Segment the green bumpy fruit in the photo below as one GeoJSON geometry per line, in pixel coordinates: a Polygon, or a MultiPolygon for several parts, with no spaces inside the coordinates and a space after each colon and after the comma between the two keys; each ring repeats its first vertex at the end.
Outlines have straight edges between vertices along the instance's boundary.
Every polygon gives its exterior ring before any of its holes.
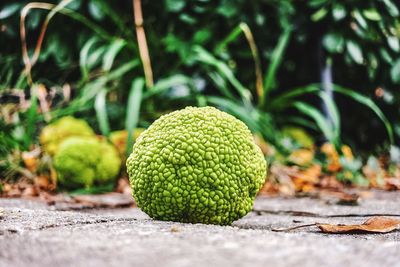
{"type": "Polygon", "coordinates": [[[40,137],[40,142],[45,152],[51,155],[55,154],[61,142],[65,139],[69,137],[76,136],[94,136],[95,134],[91,127],[84,120],[75,118],[71,116],[65,116],[54,122],[44,127],[41,132],[40,137]]]}
{"type": "Polygon", "coordinates": [[[244,123],[232,116],[213,107],[187,108],[162,116],[140,135],[133,147],[133,151],[127,161],[127,168],[134,197],[138,207],[154,219],[183,222],[228,225],[251,211],[255,197],[266,177],[266,161],[259,147],[255,144],[251,133],[244,123]]]}
{"type": "Polygon", "coordinates": [[[100,140],[95,137],[70,137],[61,143],[54,157],[54,166],[57,172],[57,181],[62,187],[72,189],[85,187],[88,188],[95,184],[104,184],[113,181],[119,173],[121,162],[118,152],[115,147],[104,140],[100,140]]]}

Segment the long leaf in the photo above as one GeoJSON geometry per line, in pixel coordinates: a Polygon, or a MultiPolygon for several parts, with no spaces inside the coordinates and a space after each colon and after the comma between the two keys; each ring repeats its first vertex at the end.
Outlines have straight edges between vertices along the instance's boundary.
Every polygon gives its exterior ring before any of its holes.
{"type": "Polygon", "coordinates": [[[25,149],[28,149],[29,145],[33,142],[34,138],[34,134],[36,129],[37,120],[38,112],[38,85],[34,84],[31,89],[31,98],[30,100],[31,104],[27,112],[27,123],[26,128],[25,145],[25,149]]]}
{"type": "Polygon", "coordinates": [[[142,94],[145,83],[143,78],[136,78],[132,83],[128,98],[127,107],[127,111],[125,123],[125,126],[128,132],[127,147],[126,155],[128,156],[132,151],[133,139],[133,133],[139,122],[140,108],[142,100],[142,94]]]}
{"type": "Polygon", "coordinates": [[[216,87],[223,96],[230,99],[235,100],[235,97],[229,89],[229,88],[225,79],[217,72],[209,72],[208,75],[213,82],[216,87]]]}
{"type": "Polygon", "coordinates": [[[295,98],[306,94],[315,93],[320,91],[320,88],[318,84],[312,84],[310,85],[293,89],[288,92],[276,97],[273,101],[269,104],[268,109],[273,109],[280,110],[286,108],[291,105],[295,98]]]}
{"type": "Polygon", "coordinates": [[[96,113],[97,118],[101,132],[103,135],[108,137],[110,132],[109,122],[107,113],[106,104],[106,99],[107,91],[103,88],[97,95],[95,99],[95,105],[94,105],[96,113]]]}
{"type": "MultiPolygon", "coordinates": [[[[327,109],[328,114],[329,118],[328,122],[332,122],[332,126],[334,131],[334,139],[338,142],[339,142],[340,136],[340,131],[341,125],[339,112],[337,107],[335,103],[331,97],[325,92],[320,90],[319,95],[324,102],[327,109]]],[[[335,144],[339,146],[339,143],[335,144]]]]}
{"type": "Polygon", "coordinates": [[[242,22],[223,40],[223,41],[219,43],[214,51],[215,54],[219,54],[225,49],[228,44],[237,39],[242,31],[245,36],[250,48],[254,62],[255,71],[256,79],[255,83],[256,85],[256,90],[258,98],[262,103],[264,96],[264,90],[263,86],[262,75],[261,64],[259,54],[254,38],[253,34],[251,31],[249,26],[246,23],[242,22]]]}
{"type": "Polygon", "coordinates": [[[312,106],[303,102],[297,102],[293,103],[294,107],[307,116],[313,119],[328,141],[335,144],[339,141],[335,139],[335,134],[333,128],[329,122],[319,110],[312,106]]]}
{"type": "Polygon", "coordinates": [[[80,56],[79,63],[81,71],[82,76],[82,80],[85,81],[88,79],[89,72],[88,65],[89,52],[92,47],[95,43],[99,41],[99,40],[96,35],[95,37],[90,38],[84,45],[80,51],[80,56]]]}
{"type": "Polygon", "coordinates": [[[221,97],[209,96],[211,97],[206,97],[207,102],[211,104],[222,108],[231,114],[242,120],[249,127],[252,132],[260,132],[260,126],[257,122],[252,116],[252,112],[245,108],[241,102],[229,100],[221,97]]]}
{"type": "Polygon", "coordinates": [[[230,68],[226,64],[226,63],[216,58],[211,54],[200,46],[195,46],[194,51],[197,57],[197,60],[211,66],[215,67],[218,72],[227,79],[230,83],[236,90],[239,94],[243,102],[249,103],[251,100],[251,94],[249,90],[243,86],[240,82],[235,76],[230,68]]]}
{"type": "Polygon", "coordinates": [[[143,99],[146,99],[151,97],[155,95],[158,95],[163,93],[169,89],[174,86],[186,84],[193,90],[195,87],[193,84],[192,79],[189,78],[184,75],[178,74],[173,76],[172,76],[158,81],[151,89],[152,90],[146,90],[143,94],[143,99]]]}
{"type": "Polygon", "coordinates": [[[389,121],[380,108],[370,99],[350,89],[336,85],[334,85],[334,90],[335,92],[343,94],[353,99],[359,103],[364,105],[371,109],[379,118],[383,123],[385,127],[388,134],[389,140],[393,145],[394,141],[393,129],[389,121]]]}
{"type": "Polygon", "coordinates": [[[262,101],[260,104],[265,105],[269,92],[273,89],[276,83],[276,74],[283,57],[283,55],[288,44],[291,34],[292,30],[289,26],[285,28],[285,29],[278,41],[278,43],[272,53],[271,62],[265,76],[264,85],[264,98],[260,100],[262,101]]]}
{"type": "Polygon", "coordinates": [[[115,41],[111,43],[111,44],[107,49],[106,53],[104,55],[102,65],[103,70],[107,71],[111,71],[110,70],[116,57],[121,50],[121,49],[125,47],[126,43],[127,42],[121,39],[116,39],[115,41]]]}

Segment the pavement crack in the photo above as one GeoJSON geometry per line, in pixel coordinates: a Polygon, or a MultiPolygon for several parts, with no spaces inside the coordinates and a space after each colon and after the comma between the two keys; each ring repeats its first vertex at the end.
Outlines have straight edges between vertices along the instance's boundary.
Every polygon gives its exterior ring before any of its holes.
{"type": "Polygon", "coordinates": [[[400,217],[400,214],[378,213],[357,214],[353,213],[345,214],[335,214],[329,215],[310,212],[305,211],[287,210],[270,210],[256,209],[252,211],[256,214],[260,216],[265,214],[278,215],[286,215],[304,217],[330,218],[335,218],[356,217],[372,217],[376,216],[395,217],[400,217]]]}
{"type": "Polygon", "coordinates": [[[127,219],[129,218],[120,218],[118,219],[99,219],[92,221],[71,222],[70,223],[62,224],[55,224],[45,225],[40,227],[36,229],[31,229],[34,230],[44,230],[54,228],[70,226],[79,225],[102,224],[100,223],[124,222],[129,222],[138,220],[134,218],[127,219]]]}
{"type": "Polygon", "coordinates": [[[19,234],[25,231],[40,231],[50,229],[66,227],[71,226],[85,225],[98,224],[106,223],[119,222],[128,222],[137,221],[137,219],[135,218],[119,218],[117,219],[98,219],[90,221],[85,221],[71,222],[60,224],[53,224],[43,225],[39,227],[35,228],[36,227],[26,228],[22,228],[22,230],[14,229],[12,228],[8,229],[0,230],[0,235],[13,234],[11,235],[19,234]]]}

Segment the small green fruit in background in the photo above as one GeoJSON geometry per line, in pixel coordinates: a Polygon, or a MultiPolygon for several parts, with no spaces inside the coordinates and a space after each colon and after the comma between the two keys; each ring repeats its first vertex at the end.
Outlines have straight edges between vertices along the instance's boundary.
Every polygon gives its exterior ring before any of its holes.
{"type": "Polygon", "coordinates": [[[255,197],[266,177],[266,162],[260,148],[254,143],[252,134],[244,123],[232,116],[213,107],[187,108],[162,116],[140,135],[133,147],[133,151],[127,161],[127,168],[135,200],[138,206],[151,217],[155,219],[184,222],[227,225],[242,217],[251,211],[255,197]]]}
{"type": "Polygon", "coordinates": [[[97,137],[70,137],[61,143],[54,157],[54,166],[57,172],[57,181],[60,186],[69,189],[84,188],[88,188],[95,185],[105,184],[114,181],[120,170],[121,162],[118,152],[114,146],[105,140],[98,139],[97,137]]]}
{"type": "Polygon", "coordinates": [[[66,116],[61,118],[46,126],[42,130],[40,136],[40,142],[45,152],[51,155],[55,154],[61,142],[65,139],[72,136],[95,136],[95,133],[85,120],[75,118],[70,116],[66,116]]]}

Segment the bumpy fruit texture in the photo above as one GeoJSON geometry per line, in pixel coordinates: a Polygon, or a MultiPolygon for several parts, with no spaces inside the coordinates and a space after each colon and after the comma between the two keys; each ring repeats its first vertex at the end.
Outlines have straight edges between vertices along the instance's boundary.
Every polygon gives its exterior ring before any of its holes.
{"type": "Polygon", "coordinates": [[[266,177],[266,162],[260,148],[254,143],[252,135],[246,125],[234,117],[213,107],[206,107],[200,108],[188,107],[162,116],[140,135],[133,147],[133,151],[127,161],[127,168],[136,204],[153,219],[184,222],[227,225],[247,214],[252,208],[254,199],[266,177]]]}
{"type": "Polygon", "coordinates": [[[95,184],[103,184],[111,182],[115,179],[119,172],[121,164],[121,160],[115,147],[104,140],[100,140],[95,137],[70,137],[61,143],[54,157],[54,166],[57,172],[57,176],[59,185],[65,188],[73,189],[74,188],[88,188],[95,184]]]}
{"type": "Polygon", "coordinates": [[[40,135],[40,142],[45,152],[51,155],[55,154],[61,142],[65,139],[72,136],[94,136],[95,134],[91,127],[88,125],[86,121],[69,116],[66,116],[44,127],[40,135]]]}

